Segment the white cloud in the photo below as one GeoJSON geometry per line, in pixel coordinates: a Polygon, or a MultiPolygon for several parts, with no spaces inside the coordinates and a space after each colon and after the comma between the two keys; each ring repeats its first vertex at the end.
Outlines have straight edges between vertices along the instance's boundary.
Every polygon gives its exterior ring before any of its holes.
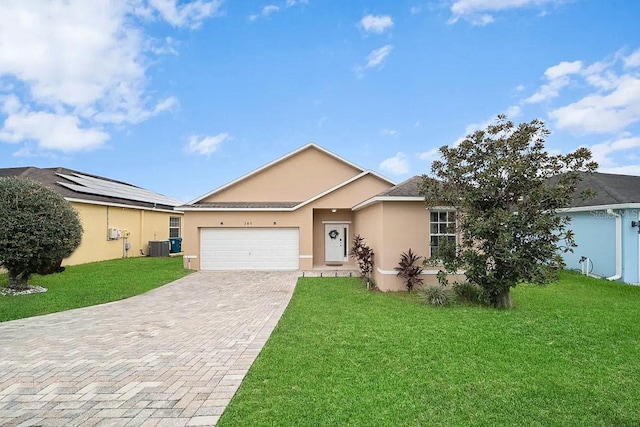
{"type": "Polygon", "coordinates": [[[625,68],[631,68],[640,67],[640,49],[638,49],[631,54],[623,59],[624,64],[625,68]]]}
{"type": "Polygon", "coordinates": [[[558,128],[573,130],[579,133],[602,133],[619,132],[631,124],[640,121],[640,76],[633,76],[629,75],[622,78],[613,90],[606,94],[598,92],[588,95],[576,102],[550,111],[549,116],[555,120],[558,128]]]}
{"type": "Polygon", "coordinates": [[[413,15],[415,15],[421,13],[422,9],[420,6],[412,6],[410,9],[410,13],[413,15]]]}
{"type": "Polygon", "coordinates": [[[372,68],[382,66],[385,60],[393,49],[393,45],[388,44],[380,48],[371,51],[367,57],[367,61],[366,68],[372,68]]]}
{"type": "Polygon", "coordinates": [[[614,153],[634,149],[640,147],[640,137],[625,137],[623,138],[612,141],[605,142],[593,145],[589,147],[592,153],[593,160],[597,161],[600,165],[600,169],[616,167],[616,162],[611,157],[614,153]]]}
{"type": "Polygon", "coordinates": [[[538,91],[523,101],[526,103],[537,103],[546,101],[555,98],[559,95],[560,90],[570,84],[571,81],[569,76],[578,73],[583,69],[583,65],[581,61],[568,62],[564,61],[554,66],[548,68],[544,73],[548,83],[542,85],[538,91]]]}
{"type": "Polygon", "coordinates": [[[65,1],[32,0],[0,2],[0,78],[16,84],[3,85],[0,92],[15,97],[24,107],[18,112],[5,112],[6,118],[0,117],[0,129],[5,141],[20,142],[17,138],[22,137],[25,141],[35,141],[37,147],[67,151],[88,149],[100,146],[108,137],[106,126],[116,124],[137,123],[175,107],[178,101],[170,96],[158,99],[149,94],[147,71],[152,62],[148,56],[154,52],[174,51],[170,38],[163,39],[168,48],[158,46],[158,42],[144,33],[141,20],[161,19],[175,26],[197,27],[207,17],[217,13],[221,1],[135,0],[69,0],[65,1]],[[63,129],[70,131],[67,143],[55,133],[63,129]],[[49,135],[33,127],[39,123],[54,134],[49,135]],[[83,144],[78,138],[88,138],[83,144]]]}
{"type": "Polygon", "coordinates": [[[182,2],[178,0],[149,0],[149,7],[155,9],[161,18],[176,27],[180,27],[187,26],[192,28],[196,28],[200,26],[203,20],[218,13],[222,0],[205,1],[201,0],[195,0],[188,2],[182,2]]]}
{"type": "Polygon", "coordinates": [[[467,20],[474,25],[485,25],[494,21],[493,13],[501,12],[506,10],[530,7],[540,7],[546,4],[559,3],[567,0],[454,0],[450,8],[452,16],[448,23],[455,23],[461,19],[467,20]]]}
{"type": "Polygon", "coordinates": [[[395,156],[390,158],[386,159],[380,163],[379,168],[383,171],[389,173],[393,175],[403,175],[409,173],[409,166],[408,162],[407,157],[404,153],[398,152],[395,156]]]}
{"type": "Polygon", "coordinates": [[[308,4],[308,0],[286,0],[286,7],[291,7],[296,5],[297,4],[308,4]]]}
{"type": "Polygon", "coordinates": [[[571,62],[563,61],[556,65],[548,68],[544,73],[546,77],[550,80],[557,79],[567,75],[578,73],[582,69],[583,65],[582,61],[577,61],[571,62]]]}
{"type": "Polygon", "coordinates": [[[440,157],[439,148],[435,148],[421,153],[418,156],[419,159],[425,161],[433,161],[439,158],[440,157]]]}
{"type": "Polygon", "coordinates": [[[381,132],[381,134],[385,136],[396,137],[400,134],[399,133],[397,130],[389,129],[383,129],[381,132]]]}
{"type": "Polygon", "coordinates": [[[219,145],[230,138],[228,133],[221,133],[214,136],[205,136],[193,135],[189,137],[188,144],[186,148],[187,152],[196,154],[207,155],[207,156],[211,154],[217,150],[219,145]]]}
{"type": "MultiPolygon", "coordinates": [[[[270,4],[262,7],[262,8],[259,14],[253,14],[249,16],[249,20],[254,21],[260,18],[267,18],[274,13],[280,12],[282,10],[281,7],[275,4],[270,4]]],[[[294,0],[287,0],[284,6],[287,8],[294,6],[297,4],[306,4],[308,1],[294,0]]]]}
{"type": "Polygon", "coordinates": [[[371,33],[380,34],[389,29],[393,27],[394,23],[391,17],[387,15],[373,15],[369,14],[362,18],[358,25],[366,32],[371,33]]]}
{"type": "Polygon", "coordinates": [[[80,119],[74,115],[49,113],[45,112],[26,112],[11,113],[0,130],[0,141],[11,143],[17,143],[25,141],[37,141],[40,148],[48,150],[56,150],[66,152],[93,149],[99,147],[109,139],[109,134],[97,128],[82,128],[80,119]]]}

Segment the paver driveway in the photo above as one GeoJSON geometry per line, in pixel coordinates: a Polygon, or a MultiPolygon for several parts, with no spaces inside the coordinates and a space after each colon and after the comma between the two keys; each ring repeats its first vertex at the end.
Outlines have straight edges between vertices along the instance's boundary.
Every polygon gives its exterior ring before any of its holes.
{"type": "Polygon", "coordinates": [[[32,318],[0,323],[0,425],[83,426],[159,426],[214,425],[240,384],[248,369],[262,348],[290,300],[298,276],[297,272],[198,272],[142,295],[118,302],[32,318]]]}

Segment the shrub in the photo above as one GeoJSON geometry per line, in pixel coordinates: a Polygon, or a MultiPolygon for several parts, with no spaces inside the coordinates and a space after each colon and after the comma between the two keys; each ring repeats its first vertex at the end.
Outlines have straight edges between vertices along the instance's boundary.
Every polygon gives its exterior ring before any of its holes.
{"type": "Polygon", "coordinates": [[[355,236],[351,247],[350,256],[356,260],[360,271],[360,276],[363,282],[366,284],[367,288],[371,288],[372,284],[372,280],[371,275],[373,271],[374,260],[373,262],[374,252],[369,246],[364,243],[364,238],[359,235],[355,236]]]}
{"type": "Polygon", "coordinates": [[[455,282],[452,286],[453,291],[455,296],[458,301],[465,302],[473,304],[487,304],[487,298],[482,288],[477,285],[467,282],[455,282]]]}
{"type": "Polygon", "coordinates": [[[423,257],[412,252],[411,248],[406,252],[402,252],[398,267],[393,268],[398,272],[396,276],[402,277],[409,292],[412,292],[413,288],[417,286],[421,286],[423,284],[423,280],[419,275],[424,271],[421,265],[417,264],[423,257]]]}
{"type": "Polygon", "coordinates": [[[438,285],[439,286],[428,286],[424,287],[418,291],[418,298],[422,303],[426,305],[439,306],[447,306],[453,302],[453,296],[450,290],[447,289],[442,286],[438,285]]]}
{"type": "Polygon", "coordinates": [[[0,178],[0,250],[0,265],[8,270],[8,287],[18,290],[27,289],[30,276],[40,271],[46,271],[59,266],[62,259],[70,255],[79,246],[83,231],[78,214],[69,203],[61,195],[33,180],[13,178],[0,178]]]}

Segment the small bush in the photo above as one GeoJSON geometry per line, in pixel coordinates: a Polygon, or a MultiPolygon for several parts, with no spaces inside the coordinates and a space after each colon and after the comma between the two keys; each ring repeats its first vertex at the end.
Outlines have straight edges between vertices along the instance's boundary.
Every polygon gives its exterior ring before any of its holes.
{"type": "Polygon", "coordinates": [[[371,289],[374,285],[372,275],[374,263],[374,251],[369,246],[364,243],[364,238],[359,235],[356,235],[353,240],[350,252],[350,256],[355,259],[360,270],[361,279],[368,289],[371,289]]]}
{"type": "Polygon", "coordinates": [[[468,282],[456,282],[452,285],[453,291],[455,296],[458,301],[463,302],[474,304],[486,304],[487,300],[486,296],[482,288],[477,285],[472,284],[468,282]]]}
{"type": "Polygon", "coordinates": [[[439,306],[446,306],[452,303],[454,298],[452,293],[447,289],[441,286],[426,286],[418,291],[418,298],[422,303],[426,305],[439,306]]]}
{"type": "Polygon", "coordinates": [[[414,288],[423,284],[423,279],[419,277],[423,270],[422,266],[418,263],[423,257],[412,252],[411,248],[406,252],[402,253],[398,266],[394,268],[397,272],[397,276],[402,277],[409,292],[411,292],[414,288]]]}

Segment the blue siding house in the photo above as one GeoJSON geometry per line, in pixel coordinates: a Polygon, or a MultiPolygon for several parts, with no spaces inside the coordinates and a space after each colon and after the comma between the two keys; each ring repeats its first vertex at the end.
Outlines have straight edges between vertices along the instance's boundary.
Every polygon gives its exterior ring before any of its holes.
{"type": "Polygon", "coordinates": [[[563,254],[563,257],[568,269],[578,270],[586,274],[633,284],[640,284],[640,176],[594,173],[586,176],[579,186],[578,192],[589,188],[597,194],[594,198],[583,200],[576,199],[570,208],[561,211],[561,215],[567,215],[571,217],[570,229],[574,232],[577,246],[572,253],[563,254]]]}

